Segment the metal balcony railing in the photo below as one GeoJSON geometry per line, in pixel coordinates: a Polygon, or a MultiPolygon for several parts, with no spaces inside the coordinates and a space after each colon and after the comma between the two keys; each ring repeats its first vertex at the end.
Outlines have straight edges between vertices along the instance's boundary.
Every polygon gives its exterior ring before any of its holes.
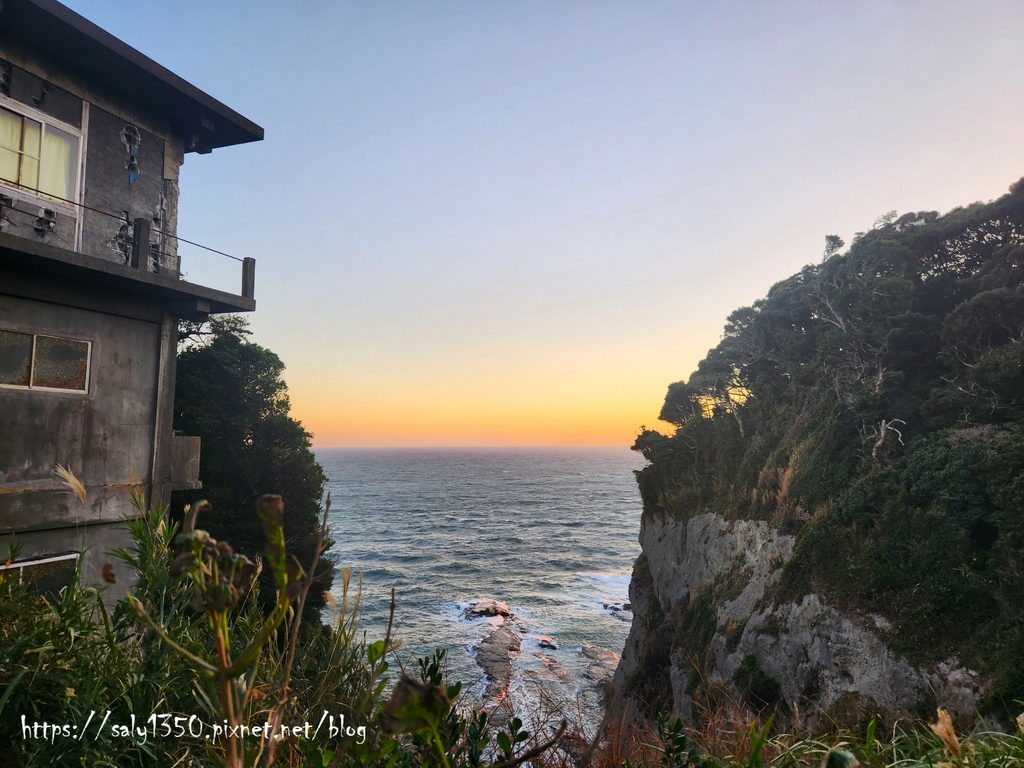
{"type": "MultiPolygon", "coordinates": [[[[250,257],[240,258],[154,227],[151,220],[143,218],[128,219],[125,213],[118,214],[44,192],[0,177],[0,182],[12,189],[40,195],[40,199],[28,201],[20,197],[16,200],[0,191],[0,218],[13,214],[23,216],[25,225],[41,236],[54,229],[59,211],[46,208],[47,199],[52,199],[83,211],[87,210],[119,221],[121,225],[113,243],[125,266],[160,274],[169,274],[197,285],[220,290],[248,299],[254,299],[255,259],[250,257]],[[228,269],[225,262],[214,263],[197,259],[186,249],[183,255],[181,244],[239,263],[240,268],[228,269]],[[153,234],[166,241],[174,240],[174,253],[162,251],[160,242],[153,242],[153,234]],[[18,209],[15,202],[39,203],[39,213],[18,209]],[[182,261],[187,261],[188,271],[182,269],[182,261]],[[232,282],[241,289],[229,287],[232,282]]],[[[95,256],[99,255],[82,251],[86,255],[95,256]]]]}

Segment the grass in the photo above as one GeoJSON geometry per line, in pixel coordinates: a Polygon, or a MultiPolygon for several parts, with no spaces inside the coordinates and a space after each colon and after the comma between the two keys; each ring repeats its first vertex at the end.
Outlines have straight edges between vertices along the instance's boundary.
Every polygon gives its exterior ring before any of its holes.
{"type": "MultiPolygon", "coordinates": [[[[444,650],[419,661],[417,675],[388,676],[396,647],[390,635],[370,642],[358,627],[359,587],[348,571],[341,571],[341,599],[328,599],[333,621],[326,625],[302,624],[303,589],[309,589],[300,569],[272,562],[280,588],[279,605],[266,616],[251,594],[259,564],[236,558],[227,546],[191,530],[181,537],[157,509],[130,523],[135,547],[117,554],[141,575],[134,592],[108,614],[100,592],[75,582],[48,600],[17,579],[0,577],[0,765],[165,766],[389,766],[583,768],[777,768],[928,767],[1008,768],[1024,765],[1024,715],[1013,733],[982,731],[959,735],[941,710],[935,725],[902,723],[883,734],[873,718],[861,732],[801,730],[801,712],[792,712],[790,733],[780,732],[771,717],[761,719],[751,707],[771,697],[773,682],[748,663],[744,695],[730,696],[730,687],[696,702],[695,727],[663,714],[645,723],[604,721],[596,731],[581,713],[550,710],[532,717],[511,711],[498,718],[464,697],[461,684],[447,680],[444,650]],[[231,725],[317,722],[324,712],[349,728],[290,736],[272,744],[248,734],[212,740],[185,730],[173,736],[154,732],[177,722],[231,725]],[[151,725],[150,736],[137,739],[94,724],[84,739],[72,729],[42,738],[26,737],[21,721],[80,728],[98,716],[116,724],[151,725]]],[[[271,519],[270,539],[280,539],[271,519]]]]}

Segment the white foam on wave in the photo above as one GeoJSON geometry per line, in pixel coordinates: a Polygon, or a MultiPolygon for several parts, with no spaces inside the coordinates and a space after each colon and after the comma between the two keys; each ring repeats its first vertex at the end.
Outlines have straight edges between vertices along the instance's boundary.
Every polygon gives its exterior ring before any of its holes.
{"type": "Polygon", "coordinates": [[[628,599],[628,591],[631,578],[631,574],[627,572],[619,573],[590,573],[576,572],[576,576],[590,581],[597,585],[613,599],[624,600],[628,599]]]}

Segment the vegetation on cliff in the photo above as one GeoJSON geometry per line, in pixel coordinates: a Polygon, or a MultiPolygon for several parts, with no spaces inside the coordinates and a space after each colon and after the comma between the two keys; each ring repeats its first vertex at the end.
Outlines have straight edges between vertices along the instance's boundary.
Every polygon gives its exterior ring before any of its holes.
{"type": "Polygon", "coordinates": [[[691,516],[705,512],[766,521],[799,538],[779,594],[794,598],[815,590],[848,612],[880,615],[892,626],[885,639],[891,649],[918,663],[956,657],[981,673],[987,684],[986,708],[1014,715],[1024,694],[1024,251],[1024,179],[998,200],[938,213],[885,214],[844,253],[840,238],[828,236],[823,259],[772,287],[766,297],[729,315],[723,337],[687,381],[670,385],[660,418],[676,427],[670,436],[644,429],[634,447],[652,463],[638,474],[646,515],[691,516]]]}
{"type": "MultiPolygon", "coordinates": [[[[198,530],[179,535],[158,510],[133,523],[134,547],[117,554],[140,571],[135,590],[108,615],[98,592],[75,582],[47,600],[15,576],[0,573],[0,763],[6,766],[285,766],[499,768],[529,765],[539,768],[858,768],[924,768],[941,764],[968,768],[1020,766],[1024,760],[1024,714],[1012,734],[975,734],[968,740],[958,738],[944,712],[930,729],[894,728],[891,734],[871,722],[860,737],[817,739],[794,733],[771,733],[771,722],[711,720],[702,730],[689,729],[681,721],[663,715],[651,729],[610,726],[597,734],[542,723],[529,735],[517,717],[505,722],[467,706],[459,684],[445,681],[443,651],[419,661],[418,680],[402,676],[389,695],[386,681],[393,644],[389,636],[370,643],[359,630],[356,617],[358,598],[343,573],[343,598],[331,604],[334,625],[300,630],[302,610],[267,619],[251,599],[252,564],[198,530]],[[279,621],[285,629],[283,645],[264,630],[279,621]],[[284,738],[264,738],[268,726],[284,738]]],[[[265,563],[285,589],[278,593],[279,606],[308,597],[309,582],[283,565],[279,515],[265,515],[271,542],[265,563]]]]}
{"type": "MultiPolygon", "coordinates": [[[[302,562],[310,562],[315,551],[326,476],[312,453],[310,433],[291,414],[283,361],[275,353],[248,340],[248,322],[242,317],[228,316],[182,327],[183,346],[177,360],[174,428],[182,433],[202,437],[200,476],[204,489],[174,494],[175,510],[203,499],[213,505],[204,524],[216,539],[230,541],[238,551],[251,556],[262,552],[264,537],[260,519],[252,513],[258,498],[265,493],[278,494],[290,500],[286,510],[287,550],[302,562]]],[[[308,619],[314,619],[323,606],[322,593],[330,589],[333,570],[325,565],[317,574],[317,587],[310,596],[308,619]]],[[[273,603],[273,588],[265,578],[262,601],[267,608],[273,603]]]]}

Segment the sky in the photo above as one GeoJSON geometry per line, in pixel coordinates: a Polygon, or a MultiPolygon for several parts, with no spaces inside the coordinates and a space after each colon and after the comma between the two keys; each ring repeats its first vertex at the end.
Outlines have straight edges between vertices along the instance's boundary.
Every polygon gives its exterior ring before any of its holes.
{"type": "MultiPolygon", "coordinates": [[[[807,264],[820,260],[826,234],[848,241],[887,211],[939,210],[997,197],[1024,174],[1024,78],[1020,77],[1024,3],[1006,2],[634,2],[389,0],[385,2],[73,0],[66,5],[265,128],[265,141],[185,157],[178,235],[257,263],[253,338],[284,360],[293,411],[321,446],[630,445],[642,425],[669,430],[656,419],[669,383],[686,379],[720,336],[726,317],[807,264]]],[[[197,251],[182,253],[186,279],[238,291],[237,263],[197,251]]]]}

